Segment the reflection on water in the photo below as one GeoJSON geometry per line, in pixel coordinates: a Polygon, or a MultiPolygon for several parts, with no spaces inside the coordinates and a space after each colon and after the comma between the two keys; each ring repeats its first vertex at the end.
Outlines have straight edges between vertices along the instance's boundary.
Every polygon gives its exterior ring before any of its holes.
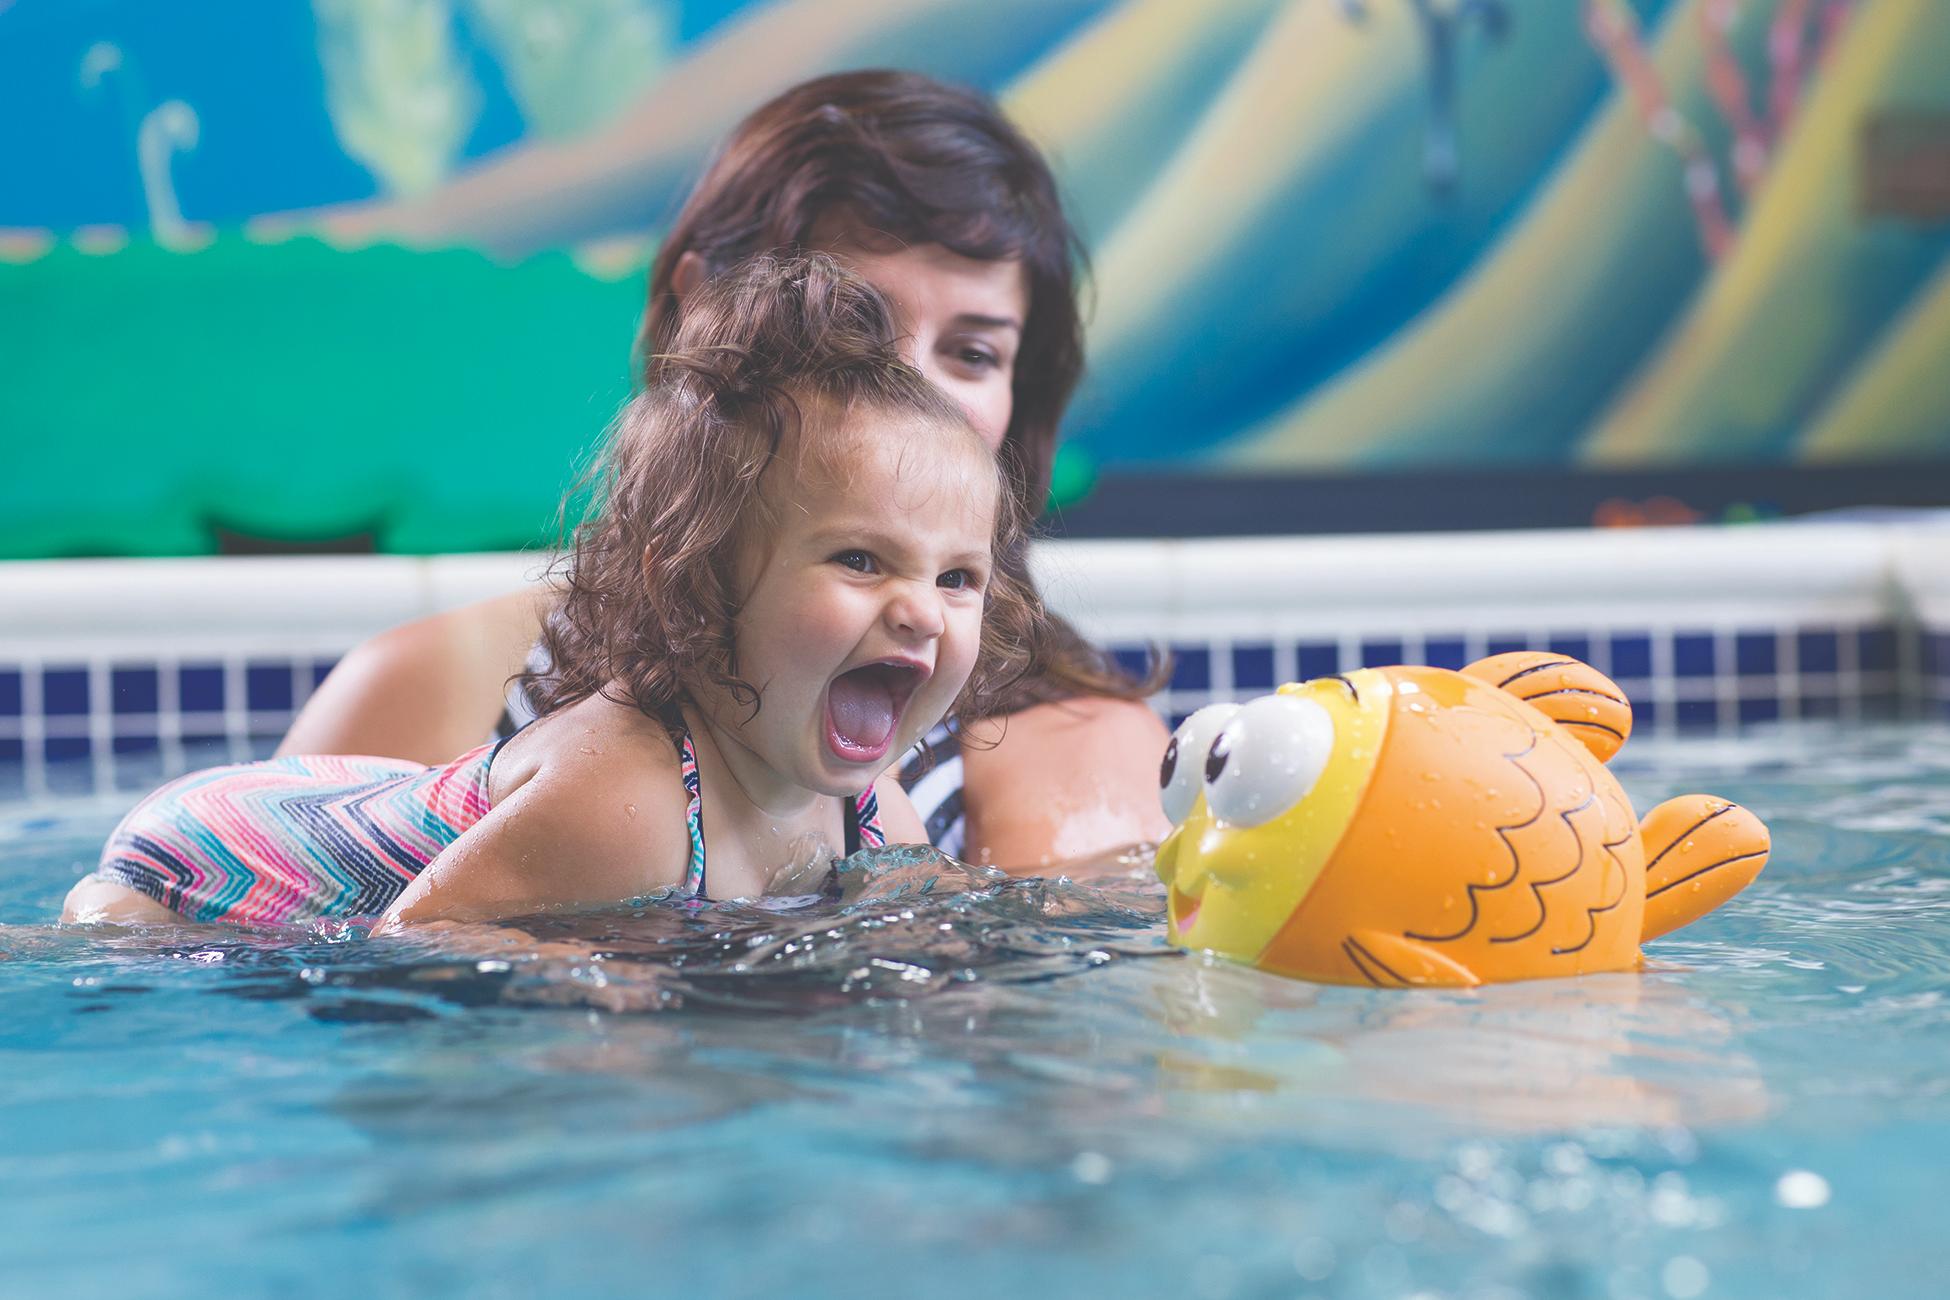
{"type": "Polygon", "coordinates": [[[44,924],[118,810],[77,804],[0,818],[0,1233],[0,1256],[23,1291],[180,1294],[230,1272],[308,1295],[353,1252],[380,1295],[640,1289],[649,1275],[710,1295],[758,1294],[788,1278],[798,1294],[999,1294],[1058,1289],[1200,1296],[1923,1294],[1948,1261],[1932,1225],[1950,1139],[1950,737],[1938,729],[1777,733],[1725,744],[1635,748],[1627,786],[1641,807],[1682,788],[1723,789],[1770,820],[1778,849],[1767,875],[1720,914],[1651,947],[1647,974],[1412,994],[1313,986],[1177,954],[1162,942],[1160,890],[1137,863],[1103,864],[1085,880],[1014,881],[921,853],[855,861],[833,897],[527,919],[518,936],[474,927],[369,941],[353,925],[301,931],[68,931],[44,924]]]}

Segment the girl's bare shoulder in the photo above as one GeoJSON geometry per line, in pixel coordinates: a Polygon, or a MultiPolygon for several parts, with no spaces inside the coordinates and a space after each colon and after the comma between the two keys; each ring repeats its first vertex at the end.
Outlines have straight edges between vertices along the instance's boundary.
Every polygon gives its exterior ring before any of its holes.
{"type": "Polygon", "coordinates": [[[655,781],[662,776],[681,786],[680,763],[676,749],[663,725],[633,708],[599,695],[588,697],[532,723],[505,743],[493,766],[494,801],[498,803],[539,776],[554,778],[605,773],[610,783],[655,781]]]}
{"type": "Polygon", "coordinates": [[[601,857],[619,862],[646,862],[645,855],[661,860],[660,846],[689,845],[682,829],[688,803],[677,749],[663,725],[631,707],[594,695],[534,723],[510,740],[496,759],[493,776],[495,806],[522,804],[525,821],[551,827],[561,847],[579,857],[601,857]]]}

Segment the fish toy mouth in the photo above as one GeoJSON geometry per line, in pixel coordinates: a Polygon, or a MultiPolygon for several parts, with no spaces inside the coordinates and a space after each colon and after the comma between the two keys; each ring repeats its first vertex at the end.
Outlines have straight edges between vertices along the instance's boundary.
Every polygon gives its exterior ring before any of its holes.
{"type": "Polygon", "coordinates": [[[1173,884],[1169,889],[1168,910],[1174,932],[1181,936],[1189,932],[1195,923],[1203,902],[1203,896],[1183,893],[1173,884]]]}
{"type": "Polygon", "coordinates": [[[917,661],[895,658],[861,665],[838,675],[828,686],[825,715],[828,748],[841,760],[851,763],[874,763],[886,757],[910,699],[931,674],[931,667],[917,661]]]}

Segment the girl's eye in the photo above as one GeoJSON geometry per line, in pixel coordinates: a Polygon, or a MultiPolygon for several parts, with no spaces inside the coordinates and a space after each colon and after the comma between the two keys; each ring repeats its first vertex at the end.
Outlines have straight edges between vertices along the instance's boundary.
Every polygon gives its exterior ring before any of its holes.
{"type": "Polygon", "coordinates": [[[942,573],[937,580],[937,585],[950,590],[965,590],[980,587],[976,575],[965,569],[958,569],[942,573]]]}
{"type": "Polygon", "coordinates": [[[856,550],[839,552],[832,557],[832,561],[857,572],[868,573],[873,572],[873,559],[867,552],[856,550]]]}

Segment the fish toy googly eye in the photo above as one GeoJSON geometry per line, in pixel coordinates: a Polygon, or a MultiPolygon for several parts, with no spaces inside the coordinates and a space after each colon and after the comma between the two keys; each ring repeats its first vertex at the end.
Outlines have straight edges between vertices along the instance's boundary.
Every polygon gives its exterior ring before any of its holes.
{"type": "Polygon", "coordinates": [[[1286,695],[1270,695],[1253,700],[1238,709],[1209,744],[1203,773],[1205,797],[1212,814],[1226,822],[1246,827],[1262,825],[1295,804],[1313,789],[1333,752],[1336,731],[1327,710],[1312,700],[1286,695]]]}
{"type": "Polygon", "coordinates": [[[1186,718],[1173,735],[1165,753],[1160,772],[1161,801],[1166,815],[1174,825],[1182,823],[1191,812],[1200,793],[1202,776],[1208,751],[1215,736],[1241,709],[1236,703],[1206,705],[1186,718]]]}

